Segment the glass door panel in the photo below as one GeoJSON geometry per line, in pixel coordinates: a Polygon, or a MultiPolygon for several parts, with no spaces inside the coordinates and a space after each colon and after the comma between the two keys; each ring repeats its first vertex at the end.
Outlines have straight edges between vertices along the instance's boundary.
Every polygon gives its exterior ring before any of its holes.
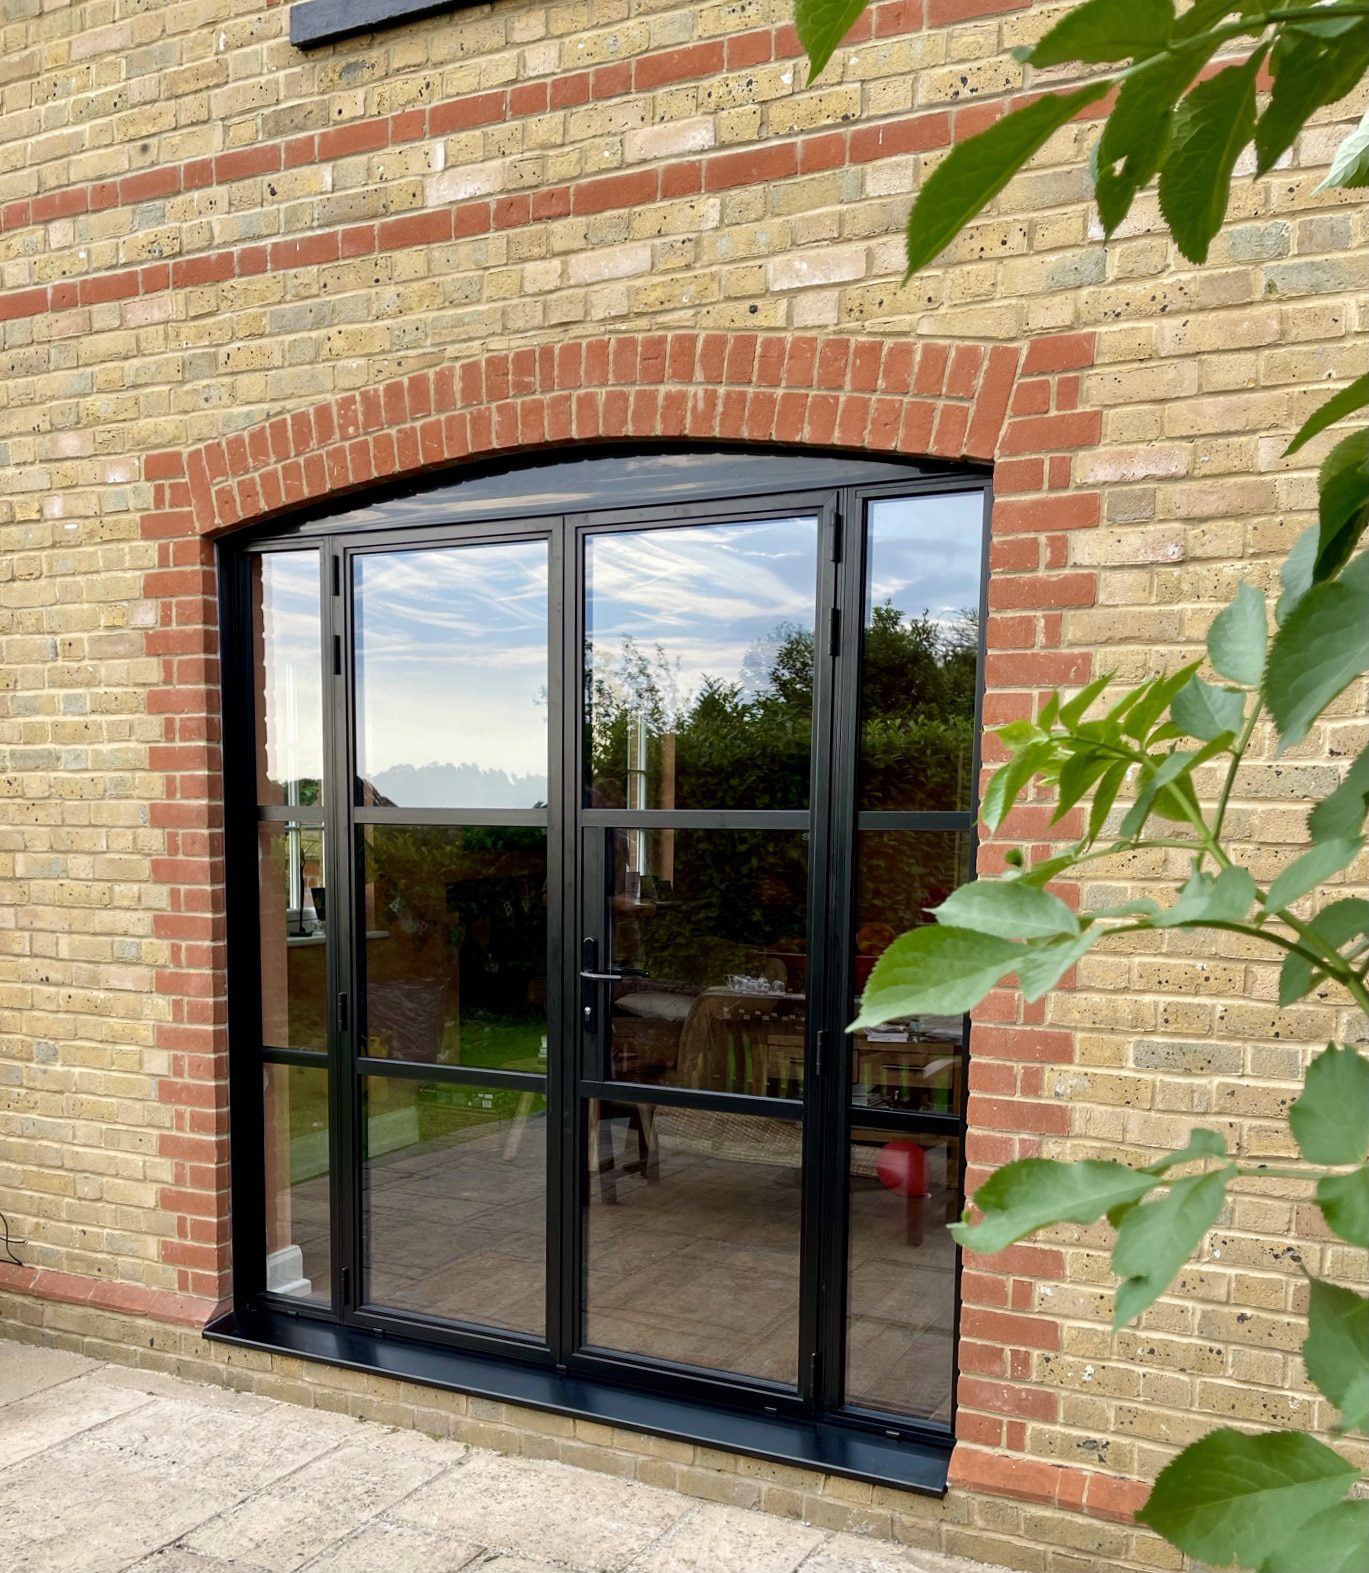
{"type": "Polygon", "coordinates": [[[362,555],[356,560],[354,606],[357,737],[357,803],[424,808],[544,809],[548,800],[548,549],[544,539],[362,555]]]}
{"type": "Polygon", "coordinates": [[[959,1217],[960,1138],[956,1132],[899,1135],[888,1129],[856,1129],[851,1134],[845,1391],[848,1405],[950,1424],[952,1401],[956,1250],[946,1225],[959,1217]]]}
{"type": "MultiPolygon", "coordinates": [[[[969,876],[971,840],[970,831],[860,830],[856,838],[856,894],[854,940],[855,993],[857,1002],[879,957],[898,935],[932,921],[929,913],[969,876]]],[[[958,1115],[963,1097],[965,1018],[961,1015],[919,1015],[850,1034],[851,1102],[854,1107],[958,1115]]]]}
{"type": "Polygon", "coordinates": [[[590,807],[635,809],[804,808],[809,803],[813,725],[815,594],[819,520],[811,516],[596,534],[587,538],[585,552],[585,654],[586,804],[590,807]]]}
{"type": "Polygon", "coordinates": [[[355,1027],[360,1296],[366,1311],[542,1340],[547,1336],[548,1076],[555,1042],[551,1014],[548,692],[549,652],[548,539],[529,537],[400,551],[357,552],[352,561],[356,786],[352,958],[358,1000],[355,1027]]]}
{"type": "Polygon", "coordinates": [[[584,921],[580,981],[584,1217],[580,1341],[596,1357],[702,1377],[722,1373],[796,1393],[800,1386],[803,1304],[804,1115],[810,1051],[811,833],[820,558],[818,516],[798,515],[591,533],[584,538],[584,775],[580,841],[584,921]]]}
{"type": "Polygon", "coordinates": [[[972,807],[983,536],[983,493],[971,492],[872,500],[868,505],[861,710],[862,728],[859,803],[863,810],[966,811],[972,807]]]}
{"type": "Polygon", "coordinates": [[[802,1126],[798,1120],[763,1119],[709,1108],[592,1100],[588,1112],[588,1189],[585,1340],[589,1344],[662,1362],[736,1373],[792,1387],[798,1376],[802,1167],[802,1126]]]}
{"type": "Polygon", "coordinates": [[[545,1093],[540,1090],[374,1076],[364,1079],[363,1229],[367,1302],[444,1320],[485,1325],[541,1336],[545,1333],[546,1182],[547,1115],[545,1093]]]}
{"type": "Polygon", "coordinates": [[[537,825],[475,826],[366,824],[358,829],[360,1001],[359,1050],[367,1058],[544,1074],[548,1055],[547,831],[537,825]]]}
{"type": "Polygon", "coordinates": [[[588,832],[590,855],[613,881],[607,903],[607,965],[604,978],[584,978],[585,1000],[598,1031],[601,1079],[757,1096],[802,1097],[807,1026],[809,835],[801,830],[645,829],[611,828],[588,832]]]}

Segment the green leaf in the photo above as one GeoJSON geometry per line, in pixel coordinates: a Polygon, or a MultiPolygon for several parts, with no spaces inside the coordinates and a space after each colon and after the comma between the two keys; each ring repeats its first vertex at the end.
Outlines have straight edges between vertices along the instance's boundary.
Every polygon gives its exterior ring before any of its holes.
{"type": "MultiPolygon", "coordinates": [[[[1152,811],[1162,812],[1159,801],[1162,793],[1167,789],[1173,790],[1176,782],[1189,775],[1201,756],[1198,752],[1174,750],[1145,778],[1136,799],[1121,825],[1120,832],[1125,839],[1139,835],[1152,811]]],[[[1176,817],[1172,812],[1164,817],[1176,817]]],[[[1189,787],[1191,797],[1192,791],[1190,780],[1189,787]]]]}
{"type": "Polygon", "coordinates": [[[1191,110],[1179,128],[1160,174],[1159,199],[1162,213],[1182,254],[1193,263],[1205,262],[1211,240],[1225,217],[1235,161],[1252,136],[1255,122],[1256,81],[1266,50],[1262,45],[1243,65],[1228,68],[1194,87],[1185,102],[1191,110]]]}
{"type": "Polygon", "coordinates": [[[1113,680],[1113,674],[1105,673],[1088,684],[1068,701],[1060,705],[1058,714],[1061,724],[1070,729],[1075,728],[1082,720],[1088,709],[1113,680]]]}
{"type": "Polygon", "coordinates": [[[1367,108],[1357,127],[1345,137],[1333,158],[1329,172],[1316,189],[1319,191],[1332,188],[1356,188],[1369,186],[1369,108],[1367,108]]]}
{"type": "Polygon", "coordinates": [[[1116,1330],[1136,1318],[1161,1295],[1216,1221],[1224,1205],[1227,1182],[1235,1171],[1229,1167],[1177,1180],[1156,1199],[1131,1208],[1122,1219],[1112,1257],[1113,1270],[1124,1280],[1116,1290],[1113,1325],[1116,1330]]]}
{"type": "Polygon", "coordinates": [[[1286,907],[1312,891],[1353,861],[1364,844],[1362,839],[1337,838],[1318,843],[1282,871],[1269,888],[1265,903],[1267,910],[1274,912],[1286,907]]]}
{"type": "Polygon", "coordinates": [[[1034,47],[1027,58],[1038,67],[1048,67],[1076,61],[1107,64],[1146,57],[1159,51],[1168,42],[1175,18],[1173,0],[1085,0],[1063,16],[1034,47]]]}
{"type": "Polygon", "coordinates": [[[1308,1162],[1327,1165],[1361,1164],[1369,1152],[1369,1062],[1353,1048],[1332,1045],[1314,1059],[1308,1070],[1303,1093],[1289,1108],[1289,1122],[1301,1153],[1308,1162]]]}
{"type": "Polygon", "coordinates": [[[1359,834],[1369,813],[1369,747],[1353,762],[1345,779],[1323,802],[1312,809],[1308,818],[1308,828],[1314,839],[1353,838],[1359,834]]]}
{"type": "Polygon", "coordinates": [[[1176,1166],[1186,1162],[1208,1157],[1222,1158],[1226,1156],[1227,1150],[1226,1138],[1219,1132],[1205,1128],[1197,1128],[1192,1131],[1184,1148],[1175,1151],[1145,1167],[1144,1172],[1161,1175],[1176,1166]]]}
{"type": "Polygon", "coordinates": [[[1079,918],[1063,901],[1041,888],[1014,880],[1007,881],[982,879],[959,887],[939,906],[933,910],[939,922],[1010,940],[1031,940],[1079,933],[1079,918]]]}
{"type": "Polygon", "coordinates": [[[1152,680],[1136,692],[1134,704],[1129,708],[1122,723],[1125,735],[1144,742],[1158,718],[1167,712],[1175,696],[1198,670],[1201,664],[1195,661],[1170,674],[1152,680]]]}
{"type": "Polygon", "coordinates": [[[1355,1246],[1369,1249],[1369,1167],[1362,1166],[1347,1174],[1325,1176],[1317,1182],[1315,1198],[1329,1228],[1340,1238],[1355,1246]]]}
{"type": "Polygon", "coordinates": [[[1369,1542],[1369,1500],[1340,1501],[1305,1521],[1260,1566],[1260,1573],[1309,1573],[1310,1568],[1319,1573],[1364,1573],[1367,1546],[1369,1542]]]}
{"type": "Polygon", "coordinates": [[[799,40],[810,62],[809,84],[820,74],[841,42],[865,10],[869,0],[795,0],[794,19],[799,40]]]}
{"type": "Polygon", "coordinates": [[[923,185],[907,222],[907,271],[910,276],[937,256],[962,228],[1006,185],[1019,168],[1044,145],[1053,133],[1110,91],[1111,84],[1105,80],[1066,94],[1048,94],[998,120],[986,130],[956,145],[923,185]]]}
{"type": "MultiPolygon", "coordinates": [[[[1173,140],[1176,103],[1218,46],[1214,38],[1196,38],[1189,47],[1161,55],[1124,81],[1097,146],[1095,164],[1095,192],[1105,232],[1109,237],[1127,215],[1136,192],[1150,181],[1164,161],[1173,140]]],[[[1179,29],[1192,13],[1180,20],[1179,29]]]]}
{"type": "Polygon", "coordinates": [[[1022,993],[1028,1003],[1033,1003],[1049,992],[1098,940],[1104,937],[1106,929],[1096,925],[1091,925],[1078,934],[1030,946],[1018,960],[1017,971],[1022,993]]]}
{"type": "Polygon", "coordinates": [[[990,831],[997,831],[1032,777],[1051,762],[1054,754],[1054,744],[1042,740],[1021,749],[992,776],[985,791],[981,807],[981,817],[990,831]]]}
{"type": "Polygon", "coordinates": [[[1369,1431],[1369,1299],[1348,1289],[1313,1277],[1310,1282],[1308,1335],[1303,1345],[1303,1356],[1308,1375],[1319,1391],[1341,1411],[1340,1427],[1345,1430],[1369,1431]]]}
{"type": "Polygon", "coordinates": [[[1057,806],[1052,818],[1055,823],[1065,816],[1083,797],[1088,791],[1115,763],[1116,757],[1112,752],[1095,749],[1085,744],[1080,746],[1066,759],[1059,772],[1057,806]]]}
{"type": "Polygon", "coordinates": [[[1353,89],[1369,63],[1369,31],[1361,25],[1344,45],[1292,29],[1284,29],[1270,59],[1275,73],[1271,99],[1256,128],[1257,174],[1265,174],[1292,145],[1309,116],[1319,107],[1335,102],[1353,89]]]}
{"type": "Polygon", "coordinates": [[[1264,672],[1267,651],[1268,633],[1265,597],[1253,584],[1242,582],[1234,601],[1216,615],[1210,627],[1207,640],[1209,659],[1214,670],[1231,681],[1249,687],[1258,687],[1264,672]]]}
{"type": "Polygon", "coordinates": [[[1319,406],[1305,422],[1285,451],[1285,456],[1291,456],[1322,431],[1357,410],[1369,404],[1369,373],[1366,373],[1319,406]]]}
{"type": "Polygon", "coordinates": [[[1276,607],[1276,622],[1281,626],[1313,583],[1313,572],[1318,550],[1319,526],[1311,526],[1299,535],[1290,549],[1280,570],[1282,592],[1276,607]]]}
{"type": "Polygon", "coordinates": [[[1090,812],[1087,837],[1090,842],[1096,840],[1126,779],[1130,767],[1128,761],[1122,760],[1111,767],[1101,779],[1095,792],[1090,812]]]}
{"type": "Polygon", "coordinates": [[[1102,1218],[1110,1209],[1146,1195],[1157,1183],[1154,1177],[1115,1162],[1094,1160],[1066,1163],[1043,1159],[1022,1159],[997,1169],[974,1195],[972,1205],[984,1215],[980,1224],[969,1224],[970,1208],[960,1224],[950,1226],[952,1235],[961,1246],[985,1254],[995,1253],[1038,1229],[1055,1222],[1092,1223],[1102,1218]]]}
{"type": "Polygon", "coordinates": [[[1159,914],[1153,921],[1155,926],[1161,928],[1220,922],[1240,922],[1246,917],[1256,897],[1256,883],[1246,868],[1231,864],[1214,877],[1199,870],[1193,872],[1173,905],[1159,914]]]}
{"type": "Polygon", "coordinates": [[[1281,751],[1301,741],[1322,710],[1369,665],[1369,552],[1355,558],[1337,579],[1313,585],[1298,601],[1275,637],[1263,691],[1281,735],[1281,751]]]}
{"type": "Polygon", "coordinates": [[[1318,552],[1314,570],[1314,579],[1325,580],[1340,570],[1349,559],[1369,520],[1369,430],[1360,430],[1343,438],[1326,457],[1319,471],[1319,525],[1318,552]]]}
{"type": "Polygon", "coordinates": [[[875,1026],[916,1014],[959,1014],[976,1005],[993,986],[1014,969],[1022,948],[1002,939],[951,926],[927,925],[899,936],[881,955],[865,988],[859,1014],[850,1031],[875,1026]]]}
{"type": "Polygon", "coordinates": [[[1222,733],[1238,733],[1244,720],[1245,696],[1237,690],[1213,686],[1195,675],[1175,697],[1170,709],[1174,722],[1181,733],[1208,742],[1222,733]]]}
{"type": "Polygon", "coordinates": [[[1258,1567],[1270,1547],[1288,1539],[1302,1524],[1342,1499],[1357,1474],[1356,1466],[1310,1436],[1289,1431],[1250,1435],[1222,1427],[1187,1447],[1161,1471],[1148,1500],[1135,1516],[1187,1555],[1220,1566],[1258,1567]]]}
{"type": "MultiPolygon", "coordinates": [[[[1359,898],[1344,898],[1325,907],[1308,926],[1323,942],[1338,951],[1349,940],[1363,934],[1369,934],[1369,902],[1359,898]]],[[[1278,1001],[1283,1008],[1303,997],[1326,977],[1325,971],[1316,967],[1299,952],[1288,952],[1281,970],[1278,1001]]]]}

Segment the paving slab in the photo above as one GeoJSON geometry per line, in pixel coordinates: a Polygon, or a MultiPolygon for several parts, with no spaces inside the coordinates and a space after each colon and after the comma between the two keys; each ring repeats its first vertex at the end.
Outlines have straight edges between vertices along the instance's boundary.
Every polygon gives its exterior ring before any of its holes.
{"type": "Polygon", "coordinates": [[[548,1461],[510,1457],[338,1414],[0,1340],[0,1573],[751,1573],[1007,1573],[975,1562],[831,1531],[548,1461]]]}
{"type": "Polygon", "coordinates": [[[0,1344],[0,1407],[49,1387],[57,1385],[99,1368],[99,1362],[71,1352],[32,1345],[5,1342],[0,1344]]]}

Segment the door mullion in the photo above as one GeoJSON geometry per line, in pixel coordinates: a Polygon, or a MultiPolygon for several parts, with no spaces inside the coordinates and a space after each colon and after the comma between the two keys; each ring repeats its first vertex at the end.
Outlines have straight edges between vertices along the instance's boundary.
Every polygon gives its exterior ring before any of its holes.
{"type": "Polygon", "coordinates": [[[329,542],[325,556],[325,644],[330,703],[325,706],[325,737],[328,869],[326,878],[328,959],[330,1072],[330,1138],[334,1178],[335,1299],[344,1321],[351,1316],[362,1295],[360,1220],[360,1128],[356,1060],[360,1003],[355,941],[355,835],[353,819],[353,642],[350,556],[339,543],[329,542]]]}

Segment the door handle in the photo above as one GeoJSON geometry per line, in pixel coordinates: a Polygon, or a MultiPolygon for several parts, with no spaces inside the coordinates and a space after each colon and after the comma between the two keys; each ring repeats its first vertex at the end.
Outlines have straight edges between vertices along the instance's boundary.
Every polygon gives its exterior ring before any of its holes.
{"type": "Polygon", "coordinates": [[[641,977],[650,977],[649,972],[644,969],[626,968],[618,971],[601,971],[583,970],[578,974],[582,980],[588,982],[611,982],[626,978],[641,977]]]}

